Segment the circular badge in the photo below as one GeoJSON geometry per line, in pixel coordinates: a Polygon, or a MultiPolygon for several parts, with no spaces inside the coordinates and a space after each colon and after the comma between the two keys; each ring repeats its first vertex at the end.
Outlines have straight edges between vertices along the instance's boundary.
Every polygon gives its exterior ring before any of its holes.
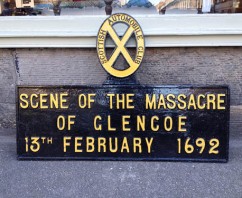
{"type": "Polygon", "coordinates": [[[141,28],[137,21],[133,18],[126,14],[121,13],[117,14],[112,15],[104,21],[98,32],[97,39],[97,51],[99,59],[102,65],[107,72],[112,75],[116,77],[123,78],[132,75],[139,67],[141,63],[144,56],[145,49],[144,40],[144,36],[141,28]],[[135,35],[136,43],[136,53],[134,61],[130,55],[127,48],[125,46],[129,40],[133,33],[135,35]],[[112,39],[115,43],[116,47],[112,55],[108,59],[106,55],[106,37],[108,33],[112,39]],[[114,69],[113,65],[121,53],[129,65],[128,69],[122,70],[114,69]],[[117,34],[113,27],[116,23],[123,23],[128,26],[127,30],[121,38],[117,34]]]}

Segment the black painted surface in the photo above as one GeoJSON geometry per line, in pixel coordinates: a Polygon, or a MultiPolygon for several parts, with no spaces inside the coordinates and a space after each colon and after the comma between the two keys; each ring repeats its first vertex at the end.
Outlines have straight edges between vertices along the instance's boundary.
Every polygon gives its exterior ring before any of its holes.
{"type": "Polygon", "coordinates": [[[126,85],[104,85],[102,86],[84,86],[44,87],[19,87],[17,95],[18,99],[17,105],[18,109],[17,126],[17,145],[18,159],[53,159],[76,160],[152,160],[191,161],[203,161],[226,162],[228,158],[229,122],[229,92],[228,87],[194,87],[184,86],[180,87],[172,86],[156,86],[126,85]],[[194,94],[222,93],[226,94],[225,101],[226,106],[225,110],[181,110],[177,109],[169,110],[145,110],[145,94],[162,94],[166,95],[170,93],[177,95],[182,93],[187,95],[194,94]],[[32,94],[30,93],[59,93],[62,92],[69,92],[68,102],[69,104],[69,109],[19,109],[19,95],[22,93],[32,94]],[[117,137],[119,144],[118,152],[114,153],[108,152],[97,152],[96,148],[94,153],[85,153],[85,138],[87,136],[96,138],[100,137],[111,138],[117,137]],[[162,121],[165,116],[171,116],[174,120],[174,128],[169,132],[163,130],[162,122],[160,122],[161,129],[155,133],[149,128],[150,121],[147,122],[147,127],[146,131],[136,131],[136,115],[145,115],[148,121],[151,116],[157,115],[162,121]],[[121,94],[130,93],[134,93],[134,109],[109,109],[109,99],[104,95],[108,93],[117,93],[121,94]],[[53,144],[41,144],[41,149],[37,152],[25,152],[26,144],[25,137],[53,137],[53,144]],[[59,131],[56,126],[56,120],[59,115],[76,115],[75,124],[70,131],[59,131]],[[83,153],[74,153],[74,140],[71,141],[71,146],[67,148],[67,153],[63,152],[63,136],[79,137],[83,137],[82,145],[83,153]],[[95,101],[92,105],[92,109],[80,109],[78,105],[78,95],[82,93],[96,93],[95,101]],[[190,154],[185,153],[184,149],[179,154],[177,139],[180,137],[184,148],[185,139],[189,137],[192,139],[188,142],[194,146],[194,152],[190,154]],[[131,115],[130,124],[131,132],[125,132],[121,130],[121,115],[131,115]],[[179,115],[187,116],[186,128],[188,132],[177,132],[177,119],[179,115]],[[219,154],[208,154],[210,147],[208,142],[213,138],[217,138],[221,142],[218,148],[219,154]],[[132,138],[137,137],[142,138],[142,153],[133,152],[132,138]],[[93,120],[96,115],[100,115],[102,118],[103,127],[102,131],[95,131],[93,125],[93,120]],[[204,138],[206,142],[205,148],[202,154],[199,154],[199,149],[195,144],[196,138],[204,138]],[[121,153],[120,148],[124,137],[127,137],[130,149],[129,153],[125,152],[121,153]],[[152,151],[148,153],[145,146],[144,137],[153,138],[152,151]],[[107,115],[111,115],[112,125],[117,131],[107,131],[107,115]]]}

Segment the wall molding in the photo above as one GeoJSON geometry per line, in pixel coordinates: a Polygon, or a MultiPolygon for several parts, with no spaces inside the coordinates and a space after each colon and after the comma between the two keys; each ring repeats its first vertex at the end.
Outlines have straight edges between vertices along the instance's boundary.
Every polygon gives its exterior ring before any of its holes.
{"type": "MultiPolygon", "coordinates": [[[[146,44],[147,47],[173,47],[220,46],[242,46],[242,14],[208,14],[194,15],[188,14],[190,15],[133,15],[140,24],[144,32],[146,44]]],[[[52,16],[36,16],[14,17],[0,17],[0,48],[34,48],[43,47],[50,48],[54,47],[67,48],[92,48],[96,47],[96,36],[99,28],[107,16],[62,16],[58,17],[52,16]]],[[[132,40],[128,43],[128,47],[132,47],[135,46],[132,40]]],[[[124,32],[119,28],[117,31],[121,36],[124,32]]],[[[113,47],[113,43],[111,42],[106,43],[109,47],[113,47]]]]}

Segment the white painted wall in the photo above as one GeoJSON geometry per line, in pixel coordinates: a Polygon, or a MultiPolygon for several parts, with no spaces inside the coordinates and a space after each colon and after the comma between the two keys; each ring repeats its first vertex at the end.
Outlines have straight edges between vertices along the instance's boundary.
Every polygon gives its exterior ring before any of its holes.
{"type": "MultiPolygon", "coordinates": [[[[195,46],[242,46],[242,14],[211,14],[193,15],[136,15],[135,17],[140,24],[144,32],[146,44],[147,47],[172,47],[195,46]]],[[[74,47],[92,48],[96,47],[96,36],[99,28],[107,16],[62,16],[58,17],[46,16],[28,16],[24,17],[0,17],[0,48],[20,48],[51,47],[74,47]]],[[[118,32],[121,36],[124,32],[119,28],[118,32]]],[[[128,46],[132,47],[135,44],[131,41],[128,46]]],[[[108,42],[108,46],[112,46],[112,44],[108,42]]]]}

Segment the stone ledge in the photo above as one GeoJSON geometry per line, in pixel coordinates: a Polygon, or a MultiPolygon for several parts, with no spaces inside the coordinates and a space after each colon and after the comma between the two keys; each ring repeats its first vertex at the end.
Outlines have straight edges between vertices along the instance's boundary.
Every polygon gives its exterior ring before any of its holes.
{"type": "MultiPolygon", "coordinates": [[[[146,47],[161,47],[204,46],[242,46],[242,26],[238,25],[242,23],[242,14],[213,14],[206,14],[202,15],[136,15],[134,16],[140,24],[146,37],[146,47]]],[[[105,20],[106,16],[100,15],[102,16],[67,16],[55,17],[51,16],[17,17],[4,17],[0,18],[0,26],[5,28],[0,29],[0,48],[24,48],[29,47],[33,48],[40,47],[69,47],[76,48],[80,47],[91,48],[96,48],[96,38],[97,32],[103,21],[105,20]]],[[[127,46],[130,47],[134,47],[134,41],[130,41],[127,46]]],[[[116,31],[122,36],[123,32],[121,28],[120,28],[116,31]]],[[[107,45],[109,47],[113,47],[113,45],[110,41],[107,45]]]]}

